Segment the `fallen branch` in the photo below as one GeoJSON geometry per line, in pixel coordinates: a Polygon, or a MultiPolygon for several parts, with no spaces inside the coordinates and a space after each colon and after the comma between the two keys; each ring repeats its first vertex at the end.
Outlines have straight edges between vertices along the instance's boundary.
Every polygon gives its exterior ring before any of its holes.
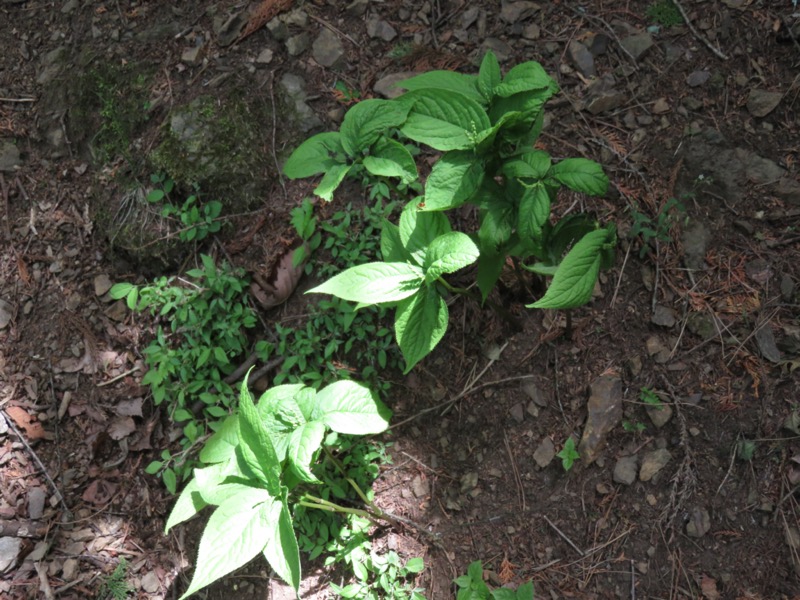
{"type": "Polygon", "coordinates": [[[723,60],[728,60],[727,56],[714,46],[712,45],[710,41],[701,35],[694,26],[685,10],[679,0],[671,0],[678,9],[685,22],[695,37],[705,45],[718,57],[723,60]]]}
{"type": "Polygon", "coordinates": [[[50,528],[46,524],[34,521],[20,521],[0,520],[0,537],[10,536],[11,537],[44,538],[50,528]]]}

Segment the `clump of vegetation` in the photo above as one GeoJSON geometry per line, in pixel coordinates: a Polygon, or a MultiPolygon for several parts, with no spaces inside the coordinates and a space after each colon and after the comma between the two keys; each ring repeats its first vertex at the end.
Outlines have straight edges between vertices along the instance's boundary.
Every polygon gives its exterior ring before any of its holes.
{"type": "Polygon", "coordinates": [[[682,16],[677,6],[670,0],[659,0],[648,7],[646,14],[651,20],[667,28],[681,24],[683,20],[682,16]]]}
{"type": "Polygon", "coordinates": [[[686,211],[685,206],[675,198],[670,198],[664,205],[654,218],[636,210],[632,210],[633,223],[630,233],[633,237],[640,236],[642,241],[639,251],[639,257],[644,258],[657,242],[670,242],[670,230],[686,211]]]}
{"type": "Polygon", "coordinates": [[[534,600],[534,588],[531,582],[524,583],[515,590],[507,588],[499,588],[491,590],[483,578],[483,569],[481,561],[475,561],[469,565],[467,573],[457,578],[454,583],[458,586],[457,600],[534,600]]]}
{"type": "Polygon", "coordinates": [[[113,572],[103,579],[97,595],[98,600],[126,600],[134,590],[126,581],[128,565],[126,558],[121,557],[113,572]]]}

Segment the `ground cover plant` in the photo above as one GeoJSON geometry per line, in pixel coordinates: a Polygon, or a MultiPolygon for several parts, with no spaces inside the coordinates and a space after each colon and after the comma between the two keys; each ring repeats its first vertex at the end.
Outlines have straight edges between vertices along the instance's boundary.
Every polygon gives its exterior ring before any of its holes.
{"type": "Polygon", "coordinates": [[[589,301],[600,269],[611,265],[616,237],[614,224],[602,228],[589,214],[573,214],[551,224],[551,205],[562,185],[574,191],[599,196],[605,193],[609,182],[598,163],[582,158],[567,158],[554,163],[546,151],[531,148],[542,130],[544,104],[558,88],[538,63],[528,62],[515,66],[503,76],[495,55],[486,53],[477,76],[438,70],[407,79],[400,85],[409,91],[395,100],[367,100],[354,105],[345,116],[340,131],[317,134],[299,146],[287,161],[283,171],[292,179],[324,174],[314,193],[328,201],[346,176],[364,176],[384,182],[398,180],[398,191],[414,190],[420,176],[415,159],[419,144],[441,153],[425,182],[423,195],[409,201],[396,224],[384,220],[380,239],[383,261],[354,266],[312,289],[363,305],[376,305],[395,308],[395,335],[408,371],[438,344],[448,327],[447,297],[452,293],[471,295],[470,290],[450,285],[443,277],[477,263],[477,283],[482,301],[486,301],[508,259],[517,267],[552,279],[545,294],[528,307],[572,309],[589,301]],[[445,212],[467,203],[475,204],[480,210],[478,230],[468,233],[453,230],[445,212]]]}

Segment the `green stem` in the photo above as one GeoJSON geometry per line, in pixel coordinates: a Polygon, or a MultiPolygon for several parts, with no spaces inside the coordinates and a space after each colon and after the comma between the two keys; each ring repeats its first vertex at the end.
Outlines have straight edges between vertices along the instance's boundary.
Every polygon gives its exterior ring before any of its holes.
{"type": "Polygon", "coordinates": [[[348,483],[351,485],[363,502],[373,510],[382,515],[382,511],[370,501],[358,485],[352,478],[348,477],[344,467],[339,460],[335,457],[327,446],[323,446],[324,451],[328,457],[334,464],[348,483]]]}

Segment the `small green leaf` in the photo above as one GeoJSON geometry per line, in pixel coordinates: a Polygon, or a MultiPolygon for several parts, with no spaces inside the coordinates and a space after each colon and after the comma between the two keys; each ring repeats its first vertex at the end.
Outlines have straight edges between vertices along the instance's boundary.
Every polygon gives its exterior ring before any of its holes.
{"type": "Polygon", "coordinates": [[[319,449],[325,434],[325,425],[317,421],[306,423],[293,431],[288,442],[287,457],[301,480],[311,483],[322,483],[311,473],[310,466],[316,453],[319,449]]]}
{"type": "Polygon", "coordinates": [[[423,558],[419,557],[415,557],[408,560],[405,565],[405,570],[410,573],[421,573],[424,569],[424,562],[423,558]]]}
{"type": "Polygon", "coordinates": [[[561,161],[550,169],[549,175],[572,190],[594,196],[602,196],[606,194],[609,184],[609,180],[598,163],[584,158],[569,158],[561,161]]]}
{"type": "Polygon", "coordinates": [[[433,167],[425,185],[424,210],[429,211],[438,211],[447,210],[459,206],[471,198],[480,187],[484,174],[484,165],[471,151],[452,151],[444,154],[433,167]]]}
{"type": "Polygon", "coordinates": [[[518,233],[522,242],[532,244],[540,249],[544,237],[543,232],[549,221],[551,204],[548,192],[543,184],[539,183],[525,190],[519,204],[517,228],[518,233]]]}
{"type": "Polygon", "coordinates": [[[608,229],[598,229],[585,235],[567,254],[561,262],[544,296],[527,308],[555,308],[560,309],[573,308],[585,304],[590,300],[599,271],[601,262],[601,250],[606,243],[609,233],[608,229]]]}
{"type": "Polygon", "coordinates": [[[425,271],[425,283],[431,283],[444,273],[452,273],[472,264],[478,259],[479,251],[476,245],[468,235],[460,232],[449,232],[438,237],[432,241],[426,252],[423,267],[425,271]]]}
{"type": "Polygon", "coordinates": [[[362,162],[367,171],[373,175],[398,178],[405,184],[411,183],[417,179],[418,175],[415,161],[406,147],[394,140],[382,136],[376,143],[370,152],[369,156],[364,157],[362,162]]]}
{"type": "Polygon", "coordinates": [[[425,278],[422,270],[419,266],[397,262],[390,263],[375,262],[354,266],[342,272],[306,293],[321,293],[330,294],[349,301],[367,304],[373,304],[391,302],[401,300],[415,293],[425,278]]]}
{"type": "Polygon", "coordinates": [[[507,177],[526,178],[538,180],[544,178],[551,167],[551,159],[547,152],[540,150],[533,150],[508,161],[503,166],[503,172],[507,177]]]}
{"type": "Polygon", "coordinates": [[[493,52],[490,50],[485,54],[480,67],[477,84],[479,90],[486,102],[491,101],[494,96],[494,90],[501,82],[501,72],[498,60],[493,52]]]}
{"type": "Polygon", "coordinates": [[[556,91],[557,87],[555,82],[538,62],[530,61],[515,66],[507,73],[502,82],[494,88],[494,93],[499,96],[506,98],[519,93],[524,92],[549,89],[556,91]]]}
{"type": "Polygon", "coordinates": [[[580,456],[575,446],[575,439],[571,436],[566,440],[562,449],[556,456],[562,459],[562,466],[565,471],[569,471],[572,467],[574,463],[580,456]]]}
{"type": "Polygon", "coordinates": [[[358,103],[349,109],[345,116],[340,129],[342,147],[352,157],[356,157],[366,151],[387,130],[392,127],[398,127],[405,121],[408,108],[403,104],[387,100],[377,99],[369,99],[358,103]]]}
{"type": "Polygon", "coordinates": [[[397,307],[395,317],[395,334],[406,364],[404,373],[408,373],[414,365],[431,352],[443,337],[446,330],[449,316],[447,304],[433,285],[426,285],[416,294],[400,302],[397,307]]]}
{"type": "Polygon", "coordinates": [[[175,494],[177,490],[177,478],[175,473],[172,468],[166,468],[162,473],[162,479],[167,489],[171,494],[175,494]]]}
{"type": "Polygon", "coordinates": [[[520,585],[517,589],[516,594],[516,600],[534,600],[534,587],[533,583],[529,581],[520,585]]]}
{"type": "Polygon", "coordinates": [[[341,380],[328,385],[317,393],[317,400],[319,408],[320,421],[338,433],[361,435],[380,433],[386,429],[392,413],[376,396],[371,390],[364,385],[353,381],[341,380]]]}
{"type": "Polygon", "coordinates": [[[126,283],[117,283],[112,286],[109,291],[109,294],[112,299],[117,300],[124,298],[129,294],[131,290],[135,288],[134,284],[126,283]]]}
{"type": "Polygon", "coordinates": [[[159,472],[163,465],[163,461],[154,461],[150,462],[144,471],[148,474],[153,475],[159,472]]]}
{"type": "Polygon", "coordinates": [[[133,287],[129,291],[127,295],[126,300],[127,307],[131,310],[135,310],[136,308],[139,295],[139,291],[137,287],[133,287]]]}
{"type": "Polygon", "coordinates": [[[406,253],[412,257],[416,263],[421,265],[426,251],[431,242],[439,236],[451,231],[451,227],[447,216],[441,212],[424,212],[419,210],[415,202],[411,202],[404,208],[399,221],[399,236],[406,253]]]}
{"type": "Polygon", "coordinates": [[[482,300],[485,301],[491,291],[494,287],[500,275],[505,264],[505,256],[492,251],[481,251],[478,263],[477,283],[482,295],[482,300]]]}
{"type": "Polygon", "coordinates": [[[304,178],[327,172],[335,166],[342,164],[335,158],[337,154],[343,154],[343,150],[339,132],[327,132],[315,135],[304,142],[295,150],[286,162],[283,170],[285,175],[291,179],[304,178]]]}
{"type": "Polygon", "coordinates": [[[326,201],[332,201],[334,193],[351,169],[352,165],[335,164],[325,174],[320,182],[314,191],[315,194],[326,201]]]}
{"type": "Polygon", "coordinates": [[[477,133],[490,128],[491,124],[484,110],[478,102],[457,92],[438,89],[427,89],[406,94],[402,99],[411,106],[406,122],[401,128],[402,133],[409,138],[441,151],[473,148],[477,143],[477,133]]]}

